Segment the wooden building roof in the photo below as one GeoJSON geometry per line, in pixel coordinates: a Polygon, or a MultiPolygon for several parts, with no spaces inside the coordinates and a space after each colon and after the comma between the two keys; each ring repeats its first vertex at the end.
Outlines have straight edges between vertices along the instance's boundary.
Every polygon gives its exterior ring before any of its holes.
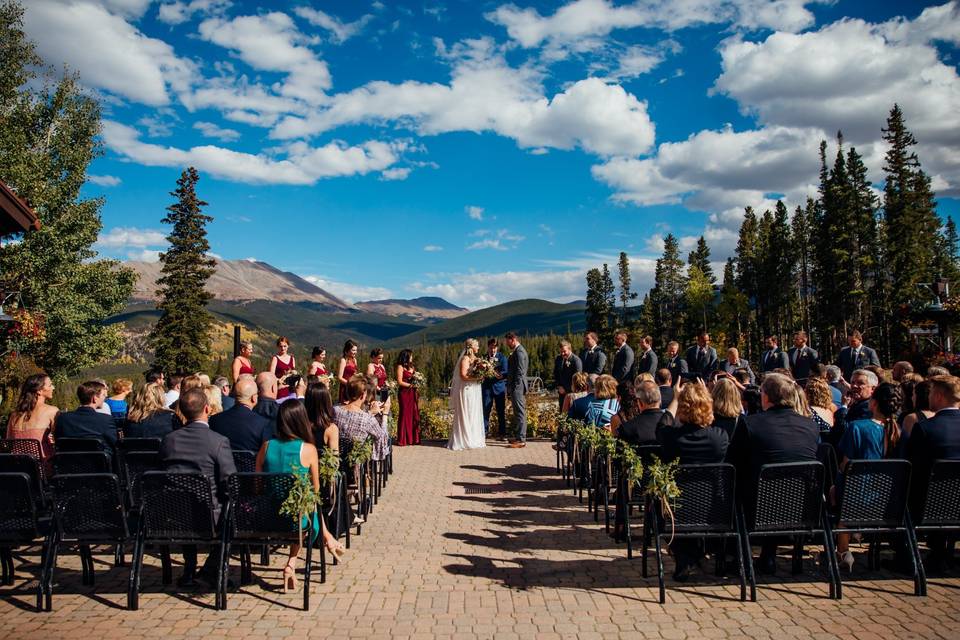
{"type": "Polygon", "coordinates": [[[0,237],[25,232],[29,230],[39,230],[40,222],[37,216],[25,202],[2,181],[0,181],[0,237]]]}

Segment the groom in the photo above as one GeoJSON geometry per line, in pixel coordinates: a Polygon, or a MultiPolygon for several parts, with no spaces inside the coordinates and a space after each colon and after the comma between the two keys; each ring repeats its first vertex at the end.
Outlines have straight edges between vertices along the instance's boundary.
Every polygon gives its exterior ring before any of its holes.
{"type": "Polygon", "coordinates": [[[511,350],[508,362],[507,391],[512,404],[517,426],[517,438],[509,443],[511,448],[525,448],[526,425],[526,417],[525,394],[527,390],[527,375],[529,360],[528,355],[515,333],[509,331],[505,336],[506,344],[511,350]]]}

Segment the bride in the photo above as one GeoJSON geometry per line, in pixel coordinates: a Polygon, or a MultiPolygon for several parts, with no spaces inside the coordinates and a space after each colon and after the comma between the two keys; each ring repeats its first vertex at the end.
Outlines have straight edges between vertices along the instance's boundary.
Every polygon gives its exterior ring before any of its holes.
{"type": "Polygon", "coordinates": [[[447,448],[453,450],[475,449],[485,447],[485,435],[481,387],[481,380],[469,377],[471,367],[477,356],[479,349],[479,342],[472,338],[465,341],[464,349],[457,360],[450,392],[450,407],[453,414],[453,422],[447,448]]]}

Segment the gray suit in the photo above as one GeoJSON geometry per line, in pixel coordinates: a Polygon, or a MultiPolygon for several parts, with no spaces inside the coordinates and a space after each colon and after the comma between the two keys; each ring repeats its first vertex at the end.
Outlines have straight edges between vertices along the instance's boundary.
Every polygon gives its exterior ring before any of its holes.
{"type": "Polygon", "coordinates": [[[790,364],[787,354],[778,347],[775,349],[769,349],[764,352],[761,357],[761,371],[765,373],[778,368],[790,370],[790,364]]]}
{"type": "Polygon", "coordinates": [[[527,423],[526,416],[525,394],[527,390],[527,377],[529,362],[528,354],[522,345],[519,343],[508,359],[507,391],[513,407],[517,428],[517,437],[520,442],[525,441],[527,423]]]}
{"type": "Polygon", "coordinates": [[[620,382],[631,379],[634,363],[634,352],[628,344],[624,343],[617,351],[614,356],[612,371],[612,376],[620,382]]]}
{"type": "Polygon", "coordinates": [[[635,373],[636,377],[642,373],[648,373],[652,375],[655,375],[658,368],[658,357],[652,348],[650,350],[642,354],[638,361],[638,365],[635,373]]]}

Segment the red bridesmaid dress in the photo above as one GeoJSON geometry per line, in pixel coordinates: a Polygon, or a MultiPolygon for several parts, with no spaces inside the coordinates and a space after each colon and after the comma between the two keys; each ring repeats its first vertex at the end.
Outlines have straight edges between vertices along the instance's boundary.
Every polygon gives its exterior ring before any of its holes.
{"type": "MultiPolygon", "coordinates": [[[[398,391],[399,414],[396,446],[416,445],[420,443],[420,417],[418,403],[418,390],[414,387],[400,387],[398,391]]],[[[403,369],[403,381],[409,384],[415,371],[403,369]]]]}

